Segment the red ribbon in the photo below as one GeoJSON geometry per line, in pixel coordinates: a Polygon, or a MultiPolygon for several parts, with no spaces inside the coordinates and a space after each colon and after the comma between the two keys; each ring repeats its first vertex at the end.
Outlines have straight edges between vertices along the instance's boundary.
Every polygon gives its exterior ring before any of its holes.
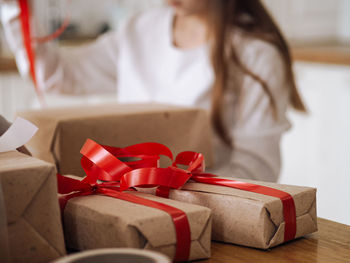
{"type": "Polygon", "coordinates": [[[120,189],[126,189],[132,187],[149,187],[158,186],[156,195],[164,197],[169,197],[169,193],[170,189],[179,189],[190,179],[197,182],[222,186],[229,187],[275,197],[281,200],[283,208],[283,214],[285,223],[284,242],[294,239],[296,232],[296,217],[295,204],[293,198],[290,194],[280,190],[269,187],[239,181],[220,178],[217,178],[216,175],[203,173],[205,168],[204,163],[204,158],[202,154],[194,152],[182,152],[177,157],[171,167],[165,168],[143,168],[130,171],[125,174],[121,179],[120,189]],[[187,166],[187,169],[182,169],[178,168],[178,165],[183,165],[187,166]]]}
{"type": "Polygon", "coordinates": [[[20,11],[20,16],[23,40],[26,51],[29,64],[30,72],[34,85],[37,95],[41,104],[42,105],[46,104],[44,102],[43,95],[37,84],[36,76],[35,71],[36,73],[35,66],[35,56],[32,48],[31,39],[30,17],[30,12],[28,4],[28,0],[19,0],[18,3],[19,3],[20,11]]]}
{"type": "Polygon", "coordinates": [[[157,143],[146,143],[136,144],[128,147],[122,148],[101,145],[88,138],[81,150],[82,155],[81,164],[85,171],[91,175],[87,178],[92,178],[96,177],[98,180],[107,181],[119,181],[124,174],[135,169],[151,167],[158,167],[159,163],[160,155],[163,155],[171,159],[173,158],[171,151],[164,145],[157,143]],[[136,158],[139,160],[125,162],[118,160],[125,158],[136,158]]]}
{"type": "Polygon", "coordinates": [[[118,179],[119,180],[124,172],[131,171],[134,167],[150,165],[154,165],[154,161],[159,159],[159,154],[164,154],[172,158],[171,152],[164,146],[159,144],[153,143],[136,145],[131,147],[121,148],[102,146],[91,140],[87,140],[81,151],[83,155],[81,163],[87,175],[82,181],[70,178],[57,174],[58,186],[58,192],[65,195],[59,198],[62,211],[68,200],[75,197],[96,194],[100,194],[142,205],[162,210],[170,215],[174,224],[176,232],[176,248],[175,261],[187,261],[189,257],[191,241],[191,236],[189,224],[186,214],[181,210],[168,205],[126,193],[120,191],[118,179]],[[141,149],[151,155],[139,161],[132,162],[130,166],[120,161],[116,156],[123,155],[137,154],[141,149]],[[110,179],[115,182],[109,182],[97,183],[98,178],[101,180],[110,179]],[[154,157],[151,157],[153,153],[154,157]]]}
{"type": "Polygon", "coordinates": [[[238,181],[219,178],[196,175],[190,178],[197,182],[216,185],[228,187],[235,188],[246,191],[253,192],[274,197],[278,198],[281,200],[283,207],[283,214],[285,223],[284,242],[294,239],[296,234],[296,216],[295,205],[293,197],[288,193],[280,190],[269,187],[243,182],[238,181]]]}
{"type": "MultiPolygon", "coordinates": [[[[29,7],[28,0],[18,0],[20,11],[20,17],[23,41],[29,63],[30,73],[33,81],[34,87],[40,103],[42,106],[46,106],[45,101],[43,94],[38,85],[36,77],[35,58],[35,53],[32,47],[32,42],[30,22],[30,11],[29,7]]],[[[53,40],[61,35],[69,25],[69,16],[67,16],[61,26],[56,31],[49,35],[44,37],[38,37],[34,38],[37,42],[41,43],[53,40]]]]}

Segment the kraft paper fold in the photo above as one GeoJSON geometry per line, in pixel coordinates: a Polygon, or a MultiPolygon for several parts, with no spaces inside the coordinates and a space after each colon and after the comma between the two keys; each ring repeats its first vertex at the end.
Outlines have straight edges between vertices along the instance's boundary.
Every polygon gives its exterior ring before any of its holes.
{"type": "Polygon", "coordinates": [[[7,220],[5,206],[3,198],[3,196],[2,185],[0,181],[0,229],[0,251],[1,259],[3,263],[9,263],[10,261],[8,239],[7,220]]]}
{"type": "Polygon", "coordinates": [[[10,262],[20,262],[43,263],[57,258],[65,254],[65,250],[63,234],[60,215],[57,198],[57,188],[55,167],[53,165],[20,153],[16,151],[4,152],[0,154],[0,182],[2,186],[5,209],[6,214],[10,262]]]}

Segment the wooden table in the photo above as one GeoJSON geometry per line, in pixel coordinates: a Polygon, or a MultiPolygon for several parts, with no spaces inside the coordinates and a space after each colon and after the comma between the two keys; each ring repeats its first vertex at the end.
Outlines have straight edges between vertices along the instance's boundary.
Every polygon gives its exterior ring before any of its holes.
{"type": "Polygon", "coordinates": [[[208,260],[199,261],[201,263],[220,263],[253,262],[261,263],[270,262],[323,262],[327,263],[340,262],[350,262],[350,226],[323,219],[319,218],[318,221],[318,232],[276,247],[266,251],[262,250],[227,244],[214,242],[212,244],[212,257],[208,260]]]}

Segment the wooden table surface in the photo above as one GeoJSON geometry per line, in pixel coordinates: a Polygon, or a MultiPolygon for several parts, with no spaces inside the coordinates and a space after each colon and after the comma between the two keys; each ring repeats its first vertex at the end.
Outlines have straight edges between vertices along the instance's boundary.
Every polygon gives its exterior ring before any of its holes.
{"type": "Polygon", "coordinates": [[[350,262],[350,226],[323,219],[319,218],[318,221],[318,232],[276,247],[266,251],[262,250],[227,244],[215,242],[212,243],[212,254],[211,258],[207,260],[199,261],[201,263],[219,263],[252,262],[262,263],[269,262],[307,262],[323,262],[327,263],[342,262],[350,262]]]}

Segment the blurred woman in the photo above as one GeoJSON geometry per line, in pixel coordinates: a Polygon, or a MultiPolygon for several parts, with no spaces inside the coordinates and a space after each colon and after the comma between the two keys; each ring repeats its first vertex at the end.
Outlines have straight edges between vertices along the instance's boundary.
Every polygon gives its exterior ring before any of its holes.
{"type": "MultiPolygon", "coordinates": [[[[37,78],[40,86],[49,92],[73,94],[117,93],[116,100],[121,103],[156,102],[205,108],[210,112],[215,134],[216,159],[214,172],[220,175],[269,181],[276,181],[280,171],[280,140],[283,133],[291,127],[285,115],[289,105],[298,110],[305,111],[305,107],[296,89],[288,47],[277,26],[259,0],[168,0],[168,6],[150,11],[132,18],[127,21],[120,31],[108,33],[89,45],[68,50],[59,49],[51,44],[36,44],[37,78]]],[[[6,33],[15,54],[20,71],[24,74],[28,72],[24,49],[19,40],[19,32],[15,32],[17,19],[13,16],[3,21],[6,33]]]]}

